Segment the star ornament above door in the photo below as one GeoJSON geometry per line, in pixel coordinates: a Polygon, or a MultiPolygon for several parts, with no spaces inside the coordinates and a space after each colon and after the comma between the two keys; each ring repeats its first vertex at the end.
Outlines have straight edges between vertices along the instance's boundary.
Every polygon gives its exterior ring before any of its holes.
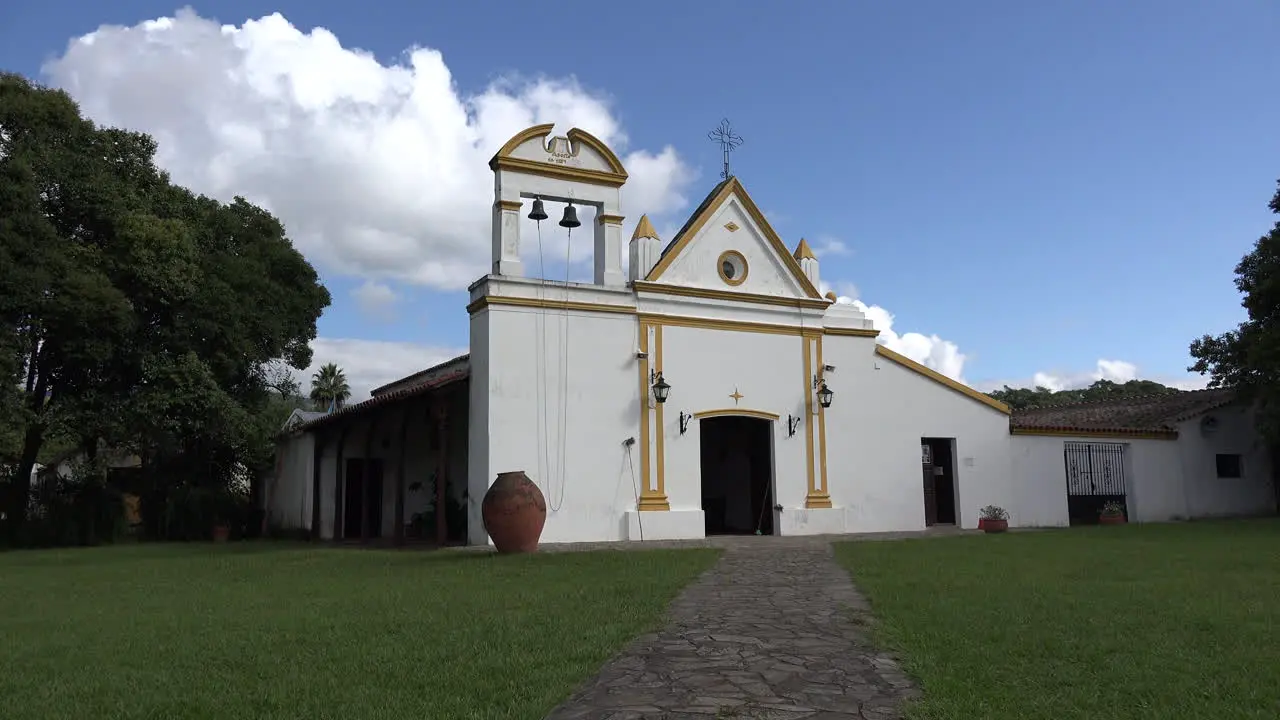
{"type": "Polygon", "coordinates": [[[728,396],[735,400],[735,406],[737,406],[739,401],[744,395],[740,394],[736,386],[735,385],[735,389],[733,393],[728,396]]]}

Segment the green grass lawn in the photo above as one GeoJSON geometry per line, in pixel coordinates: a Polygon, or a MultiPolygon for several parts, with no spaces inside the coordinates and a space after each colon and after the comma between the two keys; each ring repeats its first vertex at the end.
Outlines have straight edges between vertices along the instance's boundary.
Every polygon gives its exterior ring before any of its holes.
{"type": "Polygon", "coordinates": [[[660,624],[666,606],[680,588],[713,563],[718,551],[701,549],[548,554],[504,557],[487,554],[313,548],[264,544],[134,546],[0,554],[0,718],[155,718],[335,718],[540,718],[630,639],[660,624]]]}
{"type": "Polygon", "coordinates": [[[883,542],[841,543],[836,552],[872,605],[876,639],[899,652],[906,668],[921,681],[925,698],[909,710],[911,718],[1162,718],[1280,718],[1280,521],[1260,520],[1118,527],[883,542]]]}

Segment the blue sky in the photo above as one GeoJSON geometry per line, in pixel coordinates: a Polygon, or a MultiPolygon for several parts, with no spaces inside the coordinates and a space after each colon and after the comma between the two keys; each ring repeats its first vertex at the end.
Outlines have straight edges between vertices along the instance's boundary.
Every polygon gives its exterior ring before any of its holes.
{"type": "MultiPolygon", "coordinates": [[[[964,378],[974,384],[1027,381],[1037,372],[1088,374],[1102,358],[1134,363],[1143,377],[1183,379],[1192,338],[1229,329],[1243,317],[1233,279],[1233,266],[1273,221],[1266,207],[1280,177],[1280,4],[1269,0],[1085,2],[931,1],[775,3],[359,3],[316,1],[193,3],[197,13],[233,25],[277,11],[303,32],[323,25],[346,47],[364,47],[390,66],[413,44],[439,49],[463,96],[506,76],[574,78],[589,92],[606,98],[632,149],[672,147],[697,175],[685,187],[686,214],[717,180],[719,154],[705,133],[726,115],[747,141],[733,159],[736,173],[787,242],[839,240],[849,252],[823,257],[822,277],[893,313],[895,330],[941,336],[965,353],[964,378]]],[[[351,295],[365,280],[343,265],[315,258],[336,301],[320,322],[320,336],[466,347],[465,292],[388,279],[398,299],[394,316],[370,317],[351,295]]],[[[171,2],[49,0],[0,8],[0,67],[39,77],[44,63],[64,53],[69,40],[107,23],[126,25],[175,13],[171,2]]]]}

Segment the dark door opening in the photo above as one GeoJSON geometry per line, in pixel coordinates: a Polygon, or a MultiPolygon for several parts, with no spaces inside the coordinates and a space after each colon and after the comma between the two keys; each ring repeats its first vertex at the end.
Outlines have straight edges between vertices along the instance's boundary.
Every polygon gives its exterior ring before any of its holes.
{"type": "Polygon", "coordinates": [[[735,416],[700,419],[701,459],[701,488],[706,534],[754,534],[771,535],[774,531],[774,509],[772,441],[772,423],[765,419],[735,416]]]}
{"type": "Polygon", "coordinates": [[[379,538],[382,534],[382,513],[384,476],[382,458],[347,458],[344,481],[343,539],[360,539],[379,538]]]}
{"type": "Polygon", "coordinates": [[[921,438],[922,472],[926,526],[956,523],[955,485],[955,440],[951,438],[921,438]]]}
{"type": "Polygon", "coordinates": [[[1064,460],[1067,483],[1068,517],[1070,525],[1084,525],[1097,524],[1103,507],[1109,502],[1116,502],[1122,505],[1127,516],[1126,447],[1124,443],[1066,441],[1064,445],[1064,460]]]}

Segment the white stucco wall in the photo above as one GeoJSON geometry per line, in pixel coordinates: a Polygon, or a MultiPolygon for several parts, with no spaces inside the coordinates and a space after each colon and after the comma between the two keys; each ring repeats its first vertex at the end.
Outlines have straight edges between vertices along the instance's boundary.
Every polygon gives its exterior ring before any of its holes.
{"type": "Polygon", "coordinates": [[[701,444],[699,419],[691,420],[684,435],[679,432],[680,412],[692,415],[709,412],[742,410],[777,415],[779,420],[771,421],[774,471],[774,502],[788,508],[803,507],[808,488],[805,436],[801,430],[792,437],[787,436],[787,414],[804,415],[802,337],[794,335],[662,325],[661,363],[665,380],[672,385],[671,396],[663,409],[660,429],[664,456],[662,481],[673,512],[694,512],[689,526],[702,530],[701,444]],[[736,400],[730,396],[736,392],[743,397],[736,400]]]}
{"type": "MultiPolygon", "coordinates": [[[[1014,511],[1015,495],[1010,481],[1008,415],[875,353],[874,338],[828,336],[823,339],[823,362],[837,368],[827,374],[827,382],[836,395],[831,408],[826,411],[828,481],[833,504],[844,509],[843,532],[866,532],[923,529],[925,522],[920,442],[922,438],[955,438],[957,524],[966,528],[976,528],[979,508],[992,503],[1014,511]]],[[[1019,524],[1016,514],[1010,524],[1019,524]]]]}
{"type": "MultiPolygon", "coordinates": [[[[472,543],[488,543],[480,513],[484,494],[500,472],[524,471],[540,488],[549,506],[542,539],[543,543],[622,539],[624,512],[635,505],[638,488],[633,485],[629,467],[639,468],[639,458],[629,459],[625,439],[639,436],[637,317],[633,314],[551,309],[494,304],[472,315],[471,346],[473,365],[470,486],[470,535],[472,543]]],[[[545,300],[562,300],[568,295],[573,301],[634,307],[634,296],[626,289],[615,290],[592,286],[544,288],[528,280],[492,278],[480,292],[545,300]]]]}
{"type": "Polygon", "coordinates": [[[277,456],[276,472],[263,499],[266,506],[269,524],[280,529],[291,530],[309,529],[312,521],[312,492],[314,439],[312,435],[304,433],[285,438],[277,444],[277,456]]]}
{"type": "Polygon", "coordinates": [[[1273,513],[1276,505],[1268,456],[1254,429],[1247,408],[1232,406],[1207,413],[1218,419],[1218,429],[1209,435],[1201,431],[1201,416],[1179,423],[1177,439],[1117,438],[1050,435],[1015,435],[1012,439],[1014,476],[1021,498],[1017,511],[1032,525],[1067,525],[1066,472],[1063,456],[1065,442],[1121,443],[1125,446],[1128,517],[1133,522],[1160,522],[1194,518],[1273,513]],[[1215,456],[1219,453],[1237,453],[1244,456],[1244,478],[1217,478],[1215,456]]]}
{"type": "Polygon", "coordinates": [[[1276,511],[1276,500],[1269,455],[1254,427],[1251,410],[1242,405],[1232,405],[1206,413],[1217,420],[1217,428],[1211,432],[1203,431],[1200,416],[1181,423],[1178,428],[1180,452],[1182,458],[1184,493],[1187,512],[1194,517],[1270,514],[1276,511]],[[1243,455],[1243,478],[1218,478],[1216,472],[1216,457],[1218,453],[1243,455]]]}
{"type": "Polygon", "coordinates": [[[1127,489],[1126,504],[1129,519],[1134,522],[1157,522],[1190,517],[1192,513],[1187,505],[1183,494],[1185,470],[1182,465],[1180,440],[1083,438],[1059,438],[1057,445],[1058,467],[1062,477],[1061,486],[1066,493],[1066,472],[1063,460],[1063,440],[1068,439],[1083,442],[1123,442],[1126,446],[1126,460],[1125,465],[1127,489]]]}

